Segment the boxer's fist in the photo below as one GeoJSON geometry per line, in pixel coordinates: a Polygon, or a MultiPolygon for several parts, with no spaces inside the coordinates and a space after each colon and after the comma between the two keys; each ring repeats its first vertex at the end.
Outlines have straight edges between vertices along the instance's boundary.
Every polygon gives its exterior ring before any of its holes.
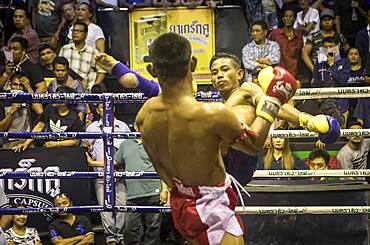
{"type": "Polygon", "coordinates": [[[326,144],[329,144],[334,143],[339,140],[340,136],[340,126],[337,120],[334,118],[330,116],[324,115],[320,115],[314,116],[304,113],[300,113],[299,116],[300,125],[306,129],[307,130],[312,132],[316,132],[319,134],[318,137],[320,141],[326,144]]]}
{"type": "Polygon", "coordinates": [[[261,87],[267,96],[269,96],[278,99],[281,104],[286,103],[295,93],[297,89],[297,81],[285,68],[278,66],[274,67],[268,66],[260,71],[258,75],[258,81],[261,87]]]}

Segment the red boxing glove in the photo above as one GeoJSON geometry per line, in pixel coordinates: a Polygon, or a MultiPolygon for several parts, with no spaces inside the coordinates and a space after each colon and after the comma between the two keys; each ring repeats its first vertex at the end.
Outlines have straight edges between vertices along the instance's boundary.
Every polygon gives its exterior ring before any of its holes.
{"type": "Polygon", "coordinates": [[[267,96],[275,98],[279,100],[282,105],[292,98],[296,91],[298,85],[296,79],[284,68],[280,66],[276,66],[275,68],[268,66],[260,71],[258,77],[258,81],[261,87],[267,96]]]}

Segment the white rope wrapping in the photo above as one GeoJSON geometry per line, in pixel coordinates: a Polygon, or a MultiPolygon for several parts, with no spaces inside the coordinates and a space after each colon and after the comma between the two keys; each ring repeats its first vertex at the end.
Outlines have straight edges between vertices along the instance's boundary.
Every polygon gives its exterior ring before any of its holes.
{"type": "Polygon", "coordinates": [[[332,87],[328,88],[310,88],[298,89],[292,99],[295,100],[311,99],[326,98],[363,98],[370,97],[370,87],[332,87]]]}
{"type": "Polygon", "coordinates": [[[370,169],[357,169],[359,170],[353,169],[355,170],[349,169],[340,169],[336,170],[256,170],[254,173],[253,178],[261,178],[259,177],[269,178],[294,177],[366,177],[370,176],[370,169]]]}
{"type": "Polygon", "coordinates": [[[270,215],[281,215],[302,214],[370,214],[370,206],[253,206],[241,207],[239,206],[235,208],[236,213],[241,214],[247,214],[270,215]]]}
{"type": "MultiPolygon", "coordinates": [[[[292,138],[313,138],[317,137],[317,133],[306,131],[308,130],[270,130],[269,134],[270,134],[271,137],[292,138]]],[[[341,137],[357,136],[370,137],[370,129],[341,129],[341,137]]]]}

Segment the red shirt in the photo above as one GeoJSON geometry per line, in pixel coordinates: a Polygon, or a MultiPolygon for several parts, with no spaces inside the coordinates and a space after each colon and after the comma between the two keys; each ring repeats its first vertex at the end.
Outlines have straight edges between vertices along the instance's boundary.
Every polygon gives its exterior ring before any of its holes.
{"type": "Polygon", "coordinates": [[[279,65],[285,68],[294,76],[296,75],[299,58],[300,58],[303,46],[303,38],[301,33],[297,30],[293,30],[293,36],[292,40],[288,40],[288,38],[285,34],[285,28],[281,28],[279,29],[273,29],[269,36],[269,39],[275,41],[279,44],[280,48],[280,61],[279,65]]]}

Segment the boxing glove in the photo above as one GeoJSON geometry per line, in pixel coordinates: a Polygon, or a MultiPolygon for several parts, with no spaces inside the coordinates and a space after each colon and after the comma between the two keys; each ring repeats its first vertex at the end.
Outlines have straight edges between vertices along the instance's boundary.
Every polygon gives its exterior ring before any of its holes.
{"type": "Polygon", "coordinates": [[[157,96],[160,92],[160,88],[159,83],[149,80],[144,77],[141,76],[135,72],[131,70],[121,62],[117,62],[113,67],[111,70],[111,75],[117,79],[119,80],[121,77],[128,73],[131,73],[135,75],[138,81],[137,88],[147,96],[150,97],[157,96]]]}
{"type": "Polygon", "coordinates": [[[258,76],[258,82],[265,94],[261,98],[257,106],[256,110],[256,114],[272,123],[277,116],[281,105],[287,102],[295,93],[297,89],[297,82],[295,78],[285,69],[279,66],[274,68],[270,66],[261,70],[258,76]]]}
{"type": "Polygon", "coordinates": [[[297,89],[298,84],[296,79],[284,68],[280,66],[276,66],[275,68],[268,66],[260,71],[258,75],[258,81],[262,89],[268,97],[269,96],[275,98],[279,100],[282,105],[292,98],[297,89]]]}
{"type": "Polygon", "coordinates": [[[339,140],[340,136],[340,126],[337,120],[334,118],[330,116],[325,115],[321,115],[313,116],[303,112],[299,114],[299,119],[300,125],[309,131],[318,133],[318,137],[320,141],[326,144],[329,144],[334,143],[339,140]]]}

